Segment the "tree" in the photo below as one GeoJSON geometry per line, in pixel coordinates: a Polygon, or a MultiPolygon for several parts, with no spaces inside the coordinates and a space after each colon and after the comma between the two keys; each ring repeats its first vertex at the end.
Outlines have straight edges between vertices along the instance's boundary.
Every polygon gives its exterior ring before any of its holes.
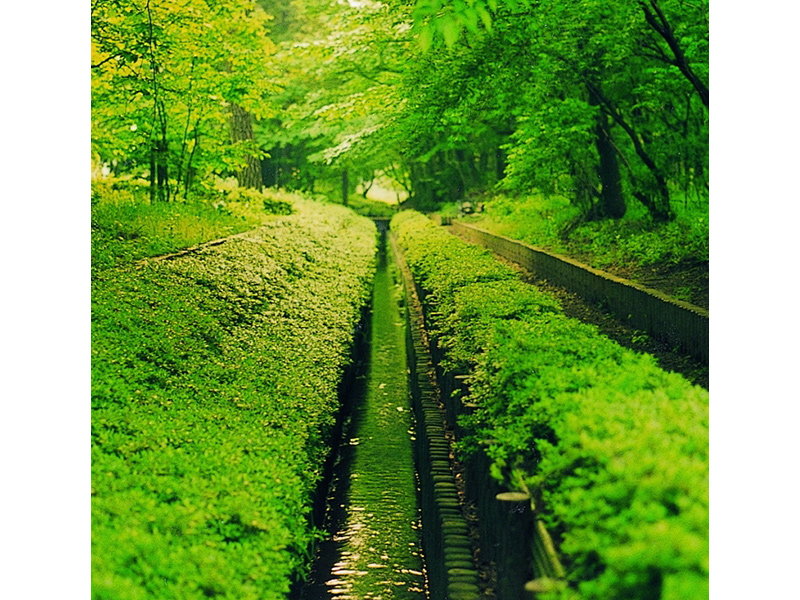
{"type": "Polygon", "coordinates": [[[354,175],[362,179],[376,172],[397,169],[400,162],[392,136],[392,123],[398,106],[403,102],[397,87],[405,70],[405,47],[412,44],[407,20],[384,4],[360,2],[358,6],[322,1],[287,4],[285,25],[277,37],[280,41],[276,56],[282,67],[280,82],[283,91],[272,99],[279,117],[262,123],[256,135],[269,157],[264,163],[270,184],[313,190],[320,186],[333,195],[349,193],[354,175]]]}
{"type": "MultiPolygon", "coordinates": [[[[708,121],[707,109],[708,7],[704,2],[689,4],[676,0],[622,0],[613,4],[599,0],[588,0],[578,4],[544,0],[533,3],[521,0],[453,2],[418,0],[414,15],[422,46],[449,53],[452,65],[472,60],[470,55],[481,55],[498,70],[511,69],[515,77],[516,95],[501,86],[491,90],[517,122],[506,144],[508,167],[504,186],[515,190],[531,184],[545,191],[571,190],[572,199],[583,207],[587,215],[617,217],[624,213],[624,195],[636,198],[646,207],[655,221],[672,219],[671,190],[707,186],[706,176],[708,121]],[[527,66],[525,71],[510,66],[516,61],[527,66]],[[586,150],[591,135],[593,150],[586,150]]],[[[480,78],[471,73],[472,85],[481,87],[480,78]]],[[[463,107],[467,102],[460,97],[456,102],[463,107]]]]}
{"type": "Polygon", "coordinates": [[[116,163],[118,171],[148,175],[151,185],[151,200],[169,200],[182,192],[185,198],[193,182],[210,175],[242,172],[258,149],[254,142],[231,134],[230,121],[234,103],[257,119],[269,116],[269,105],[263,100],[276,88],[271,82],[275,72],[270,60],[274,47],[267,36],[268,15],[251,0],[210,2],[203,0],[144,0],[96,0],[92,7],[92,134],[93,150],[103,162],[116,163]]]}

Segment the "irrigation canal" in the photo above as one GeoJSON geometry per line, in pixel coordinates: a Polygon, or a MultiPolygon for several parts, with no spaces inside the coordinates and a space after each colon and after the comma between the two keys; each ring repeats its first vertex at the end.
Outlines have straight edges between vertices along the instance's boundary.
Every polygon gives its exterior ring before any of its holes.
{"type": "Polygon", "coordinates": [[[389,267],[393,259],[388,253],[383,235],[374,282],[368,356],[365,369],[357,382],[350,420],[346,424],[329,494],[326,521],[329,538],[321,543],[313,571],[301,594],[302,600],[422,600],[426,597],[424,560],[422,556],[417,478],[414,463],[412,409],[408,385],[404,325],[398,302],[399,297],[389,267]]]}

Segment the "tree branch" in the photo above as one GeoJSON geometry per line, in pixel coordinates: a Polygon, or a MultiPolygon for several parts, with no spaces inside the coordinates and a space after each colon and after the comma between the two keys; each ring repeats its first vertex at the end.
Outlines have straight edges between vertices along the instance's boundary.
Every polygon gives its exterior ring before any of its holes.
{"type": "Polygon", "coordinates": [[[635,152],[651,173],[656,181],[664,206],[660,206],[648,199],[647,194],[636,192],[632,192],[651,212],[655,218],[670,220],[673,216],[669,202],[669,194],[663,173],[645,149],[637,133],[602,92],[599,88],[587,80],[586,84],[587,88],[599,102],[602,109],[626,132],[634,147],[635,152]]]}
{"type": "Polygon", "coordinates": [[[114,54],[96,64],[92,64],[91,67],[93,69],[98,68],[107,62],[115,58],[117,58],[121,56],[120,54],[114,54]]]}
{"type": "Polygon", "coordinates": [[[646,4],[645,0],[638,0],[643,11],[647,22],[666,42],[675,57],[675,64],[697,91],[704,105],[709,109],[709,89],[692,70],[684,53],[666,17],[658,4],[658,0],[649,0],[646,4]]]}
{"type": "Polygon", "coordinates": [[[676,61],[668,56],[657,42],[649,40],[641,45],[644,48],[653,51],[655,54],[641,53],[641,55],[674,66],[678,66],[676,61]]]}

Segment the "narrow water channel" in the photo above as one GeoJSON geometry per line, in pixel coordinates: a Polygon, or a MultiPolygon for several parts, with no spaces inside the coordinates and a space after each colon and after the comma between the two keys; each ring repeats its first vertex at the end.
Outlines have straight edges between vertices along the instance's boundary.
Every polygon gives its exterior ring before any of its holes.
{"type": "Polygon", "coordinates": [[[412,412],[408,387],[404,327],[389,267],[385,240],[381,245],[373,290],[368,367],[357,387],[358,397],[354,398],[352,417],[345,430],[343,446],[335,470],[329,501],[330,505],[326,519],[330,538],[322,542],[313,572],[302,592],[302,600],[422,600],[426,597],[424,567],[420,538],[420,520],[412,443],[412,412]]]}

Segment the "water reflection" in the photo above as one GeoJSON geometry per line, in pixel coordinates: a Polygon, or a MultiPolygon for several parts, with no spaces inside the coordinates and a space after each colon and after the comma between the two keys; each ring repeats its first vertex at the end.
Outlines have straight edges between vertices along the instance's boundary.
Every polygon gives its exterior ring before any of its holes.
{"type": "Polygon", "coordinates": [[[381,259],[375,279],[369,365],[362,383],[361,398],[355,399],[352,419],[345,434],[329,502],[328,524],[331,537],[322,543],[314,571],[302,594],[303,600],[421,600],[426,597],[424,568],[419,531],[420,525],[411,436],[413,429],[406,375],[406,363],[403,330],[397,326],[398,303],[385,263],[381,259]]]}

